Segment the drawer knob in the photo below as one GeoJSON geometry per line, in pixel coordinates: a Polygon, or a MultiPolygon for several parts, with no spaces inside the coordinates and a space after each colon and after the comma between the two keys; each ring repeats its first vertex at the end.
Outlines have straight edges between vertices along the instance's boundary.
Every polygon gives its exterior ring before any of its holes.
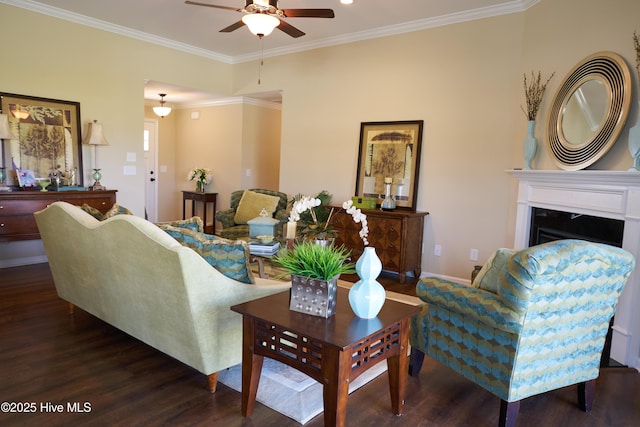
{"type": "Polygon", "coordinates": [[[0,227],[4,227],[6,225],[4,223],[0,223],[0,227]]]}

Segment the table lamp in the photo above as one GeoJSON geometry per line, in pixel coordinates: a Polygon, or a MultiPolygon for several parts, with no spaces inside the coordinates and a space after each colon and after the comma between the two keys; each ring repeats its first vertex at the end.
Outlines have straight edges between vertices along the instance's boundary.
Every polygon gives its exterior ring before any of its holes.
{"type": "Polygon", "coordinates": [[[0,167],[0,186],[3,190],[7,188],[5,183],[6,175],[5,159],[4,144],[4,139],[16,139],[16,136],[12,133],[10,129],[8,120],[8,116],[4,114],[0,114],[0,148],[1,152],[2,164],[0,167]]]}
{"type": "Polygon", "coordinates": [[[105,188],[100,182],[102,175],[97,165],[97,145],[109,145],[103,134],[103,129],[102,124],[97,123],[97,119],[92,122],[88,124],[87,135],[83,141],[83,144],[92,145],[94,146],[94,167],[92,176],[94,180],[94,184],[90,187],[94,190],[104,190],[105,188]]]}

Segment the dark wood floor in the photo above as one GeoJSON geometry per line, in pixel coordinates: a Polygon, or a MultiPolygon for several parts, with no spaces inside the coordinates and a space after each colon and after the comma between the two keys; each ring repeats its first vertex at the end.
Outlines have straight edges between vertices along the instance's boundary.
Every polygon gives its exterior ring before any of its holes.
{"type": "MultiPolygon", "coordinates": [[[[203,375],[80,310],[73,316],[68,316],[66,303],[57,298],[47,264],[0,269],[0,402],[35,403],[36,413],[0,413],[0,426],[67,426],[135,426],[190,425],[261,427],[291,427],[300,425],[259,403],[250,419],[243,419],[240,414],[240,393],[220,384],[215,394],[207,393],[203,375]],[[86,401],[91,412],[69,413],[67,405],[77,403],[84,409],[86,401]],[[46,403],[63,406],[63,413],[44,412],[46,403]]],[[[427,357],[420,377],[408,379],[404,416],[391,415],[387,379],[383,375],[349,396],[347,422],[349,426],[496,426],[498,417],[499,402],[497,398],[427,357]]],[[[527,399],[522,403],[518,426],[636,426],[640,417],[640,374],[635,370],[624,368],[604,368],[597,382],[595,408],[589,415],[577,409],[575,386],[527,399]]],[[[306,425],[312,427],[322,427],[324,418],[320,415],[306,425]]]]}

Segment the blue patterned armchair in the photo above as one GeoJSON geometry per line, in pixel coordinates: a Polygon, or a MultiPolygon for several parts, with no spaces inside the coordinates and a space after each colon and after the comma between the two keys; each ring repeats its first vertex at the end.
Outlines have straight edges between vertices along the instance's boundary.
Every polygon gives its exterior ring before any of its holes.
{"type": "Polygon", "coordinates": [[[500,426],[515,426],[521,399],[577,383],[579,407],[588,412],[592,406],[601,355],[610,320],[614,313],[619,296],[635,264],[634,258],[627,251],[606,245],[574,240],[560,240],[505,254],[501,262],[495,255],[481,274],[492,283],[469,286],[435,278],[423,278],[417,284],[417,294],[424,303],[421,312],[412,319],[410,338],[412,348],[409,372],[413,377],[418,375],[425,353],[501,398],[500,426]]]}

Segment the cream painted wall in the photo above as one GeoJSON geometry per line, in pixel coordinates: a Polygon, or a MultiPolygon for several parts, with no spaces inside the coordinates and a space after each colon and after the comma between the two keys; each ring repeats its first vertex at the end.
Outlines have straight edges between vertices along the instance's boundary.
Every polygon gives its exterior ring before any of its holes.
{"type": "Polygon", "coordinates": [[[176,187],[179,200],[175,205],[180,209],[173,212],[181,217],[182,190],[194,190],[195,184],[186,180],[190,170],[196,167],[212,168],[213,172],[213,182],[207,187],[207,191],[218,193],[218,209],[228,208],[231,192],[239,189],[256,187],[278,189],[280,138],[280,121],[281,113],[279,109],[239,102],[220,106],[180,109],[176,110],[176,130],[175,151],[176,187]],[[199,113],[198,119],[192,118],[192,113],[199,113]]]}
{"type": "MultiPolygon", "coordinates": [[[[516,181],[503,170],[523,166],[521,147],[527,123],[519,108],[523,104],[522,75],[533,70],[556,74],[549,87],[538,122],[539,151],[534,162],[535,168],[556,169],[542,145],[547,106],[565,74],[583,57],[600,50],[613,50],[632,62],[635,57],[631,36],[634,30],[640,30],[640,3],[635,0],[542,0],[525,12],[474,21],[428,30],[265,59],[260,86],[257,82],[255,61],[232,66],[54,19],[0,4],[0,43],[14,65],[0,67],[0,91],[80,101],[84,125],[93,118],[103,122],[110,145],[100,150],[100,161],[105,163],[104,184],[119,189],[118,200],[138,213],[142,212],[143,176],[127,177],[121,175],[126,153],[139,145],[143,118],[142,80],[146,78],[214,92],[238,95],[260,91],[283,90],[279,189],[287,193],[331,191],[339,202],[354,193],[360,122],[423,119],[425,121],[419,190],[418,209],[432,213],[426,220],[423,271],[466,279],[475,263],[469,260],[469,248],[478,248],[481,264],[496,247],[513,245],[516,181]],[[21,49],[10,43],[11,35],[20,33],[22,38],[21,49]],[[442,245],[442,257],[432,256],[435,243],[442,245]]],[[[245,133],[240,130],[207,129],[217,135],[195,145],[191,137],[188,111],[176,112],[175,178],[176,192],[191,186],[183,177],[190,168],[200,165],[224,172],[214,178],[214,188],[221,193],[243,186],[248,159],[241,148],[230,145],[214,159],[208,150],[222,141],[243,141],[245,133]],[[243,166],[225,170],[232,161],[243,166]]],[[[628,126],[609,154],[592,168],[626,170],[632,163],[627,151],[628,126]]],[[[229,106],[228,116],[244,126],[242,106],[229,106]]],[[[629,118],[632,125],[638,116],[636,105],[629,118]]]]}
{"type": "MultiPolygon", "coordinates": [[[[267,59],[262,74],[262,86],[265,90],[282,89],[284,93],[280,188],[291,195],[298,192],[313,193],[325,188],[333,193],[337,201],[350,197],[354,193],[360,122],[424,119],[425,124],[417,209],[430,212],[425,225],[423,271],[468,279],[474,264],[482,264],[496,248],[513,246],[517,182],[503,170],[523,166],[521,149],[526,130],[526,120],[519,107],[525,103],[522,85],[523,74],[539,70],[546,75],[556,72],[545,97],[536,129],[539,145],[534,168],[557,169],[544,149],[544,134],[547,106],[566,73],[583,57],[600,50],[617,51],[631,63],[635,57],[631,36],[634,30],[639,29],[640,3],[634,0],[599,1],[595,0],[543,0],[526,12],[491,18],[401,35],[267,59]],[[470,248],[479,249],[479,261],[469,261],[470,248]],[[434,244],[442,244],[442,257],[433,256],[434,244]]],[[[619,141],[605,158],[592,168],[626,170],[632,163],[626,150],[628,134],[626,129],[619,141]]],[[[238,64],[234,70],[236,91],[257,91],[254,63],[238,64]]],[[[637,113],[634,107],[629,120],[634,124],[637,113]]]]}
{"type": "MultiPolygon", "coordinates": [[[[335,203],[354,195],[360,125],[364,121],[425,120],[417,209],[431,212],[426,221],[424,271],[467,278],[475,262],[469,261],[469,248],[478,248],[482,259],[498,246],[508,246],[513,238],[511,228],[507,227],[511,208],[508,196],[515,187],[503,170],[523,165],[518,155],[520,140],[518,122],[522,121],[517,93],[520,87],[523,15],[512,15],[463,24],[270,59],[263,69],[262,86],[284,89],[280,188],[289,195],[300,192],[314,194],[325,188],[333,194],[335,203]],[[435,243],[443,245],[442,257],[432,257],[435,243]]],[[[246,75],[246,81],[252,83],[253,63],[236,67],[235,77],[246,75]]]]}
{"type": "Polygon", "coordinates": [[[243,144],[242,171],[243,178],[241,188],[264,188],[274,190],[279,190],[280,163],[281,133],[281,110],[276,108],[267,108],[255,105],[245,104],[243,110],[243,144]]]}
{"type": "MultiPolygon", "coordinates": [[[[215,93],[230,93],[232,66],[208,59],[165,48],[6,5],[0,3],[0,49],[6,59],[0,68],[0,91],[57,99],[76,101],[81,105],[82,133],[86,133],[86,124],[95,119],[102,123],[109,146],[99,148],[99,160],[103,175],[103,185],[118,189],[118,202],[132,210],[137,215],[143,216],[144,194],[144,167],[141,141],[143,130],[144,109],[143,90],[145,79],[170,82],[187,87],[195,87],[215,93]],[[123,171],[127,152],[137,152],[136,176],[124,176],[123,171]],[[15,34],[20,34],[20,43],[15,43],[15,34]]],[[[0,265],[10,266],[18,259],[41,259],[44,253],[40,241],[0,244],[0,265]]],[[[88,182],[93,161],[93,150],[83,149],[84,179],[88,182]]]]}

